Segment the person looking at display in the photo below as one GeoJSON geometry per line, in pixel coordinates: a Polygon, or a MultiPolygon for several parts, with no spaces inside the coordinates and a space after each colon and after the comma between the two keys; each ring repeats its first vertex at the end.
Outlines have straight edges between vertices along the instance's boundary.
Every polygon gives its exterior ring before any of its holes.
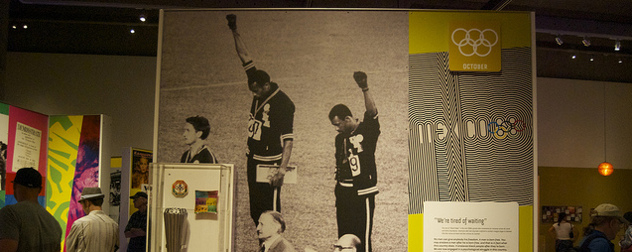
{"type": "Polygon", "coordinates": [[[555,238],[555,246],[556,252],[564,252],[568,250],[573,247],[574,235],[573,228],[574,226],[566,220],[567,214],[563,212],[558,215],[558,222],[553,224],[548,230],[551,235],[555,238]],[[570,236],[571,232],[573,232],[573,237],[570,236]]]}
{"type": "Polygon", "coordinates": [[[126,238],[130,238],[127,249],[128,252],[142,252],[146,251],[146,242],[147,220],[147,203],[148,197],[145,192],[138,192],[134,196],[129,197],[133,200],[134,207],[138,209],[138,211],[134,212],[131,216],[125,229],[124,233],[126,238]]]}
{"type": "Polygon", "coordinates": [[[215,156],[205,144],[205,142],[210,132],[210,125],[207,118],[200,116],[194,116],[186,119],[186,122],[184,128],[183,136],[185,143],[190,148],[181,156],[181,163],[218,163],[218,162],[215,156]]]}
{"type": "Polygon", "coordinates": [[[85,251],[96,252],[112,252],[117,250],[119,246],[119,233],[118,224],[106,214],[102,211],[102,207],[104,195],[99,187],[87,187],[82,190],[81,197],[79,201],[86,215],[82,217],[74,222],[66,239],[66,252],[81,252],[85,251]]]}
{"type": "Polygon", "coordinates": [[[38,196],[42,188],[42,178],[39,172],[32,168],[22,168],[17,171],[16,176],[13,182],[14,195],[17,201],[16,204],[3,207],[0,211],[0,251],[5,252],[13,252],[20,251],[29,252],[33,251],[52,252],[56,252],[61,250],[61,242],[62,230],[57,220],[38,203],[38,196]]]}
{"type": "Polygon", "coordinates": [[[275,211],[266,211],[260,215],[259,221],[257,227],[257,235],[261,245],[259,252],[294,252],[296,251],[290,242],[283,237],[282,238],[282,234],[286,228],[286,223],[284,219],[280,213],[275,211]]]}
{"type": "Polygon", "coordinates": [[[615,239],[617,234],[622,229],[623,225],[628,223],[626,219],[623,218],[618,207],[611,204],[605,203],[596,207],[591,213],[591,222],[587,228],[586,226],[584,237],[579,245],[580,251],[601,252],[614,252],[614,245],[611,240],[615,239]]]}

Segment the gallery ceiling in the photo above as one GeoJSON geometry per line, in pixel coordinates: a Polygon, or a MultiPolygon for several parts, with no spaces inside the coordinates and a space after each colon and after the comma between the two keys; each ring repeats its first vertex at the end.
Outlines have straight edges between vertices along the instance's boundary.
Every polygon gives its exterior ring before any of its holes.
{"type": "Polygon", "coordinates": [[[560,1],[532,0],[371,0],[345,1],[321,0],[278,0],[268,1],[246,0],[198,0],[194,1],[152,0],[9,0],[8,39],[7,46],[9,52],[29,52],[116,55],[157,56],[159,9],[164,8],[376,8],[399,9],[437,9],[515,11],[533,11],[536,16],[536,38],[538,77],[548,77],[610,81],[632,83],[632,7],[632,0],[582,0],[560,1]],[[619,51],[614,50],[616,40],[622,44],[619,51]],[[590,46],[584,46],[581,41],[585,38],[590,41],[590,46]],[[560,37],[563,43],[559,46],[555,37],[560,37]],[[144,23],[139,20],[141,15],[147,19],[144,23]]]}

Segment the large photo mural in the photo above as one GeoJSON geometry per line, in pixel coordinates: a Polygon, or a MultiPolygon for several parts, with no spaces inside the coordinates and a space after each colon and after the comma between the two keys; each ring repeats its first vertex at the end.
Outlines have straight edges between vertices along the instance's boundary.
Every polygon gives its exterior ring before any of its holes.
{"type": "Polygon", "coordinates": [[[360,240],[364,249],[375,251],[407,251],[408,225],[408,12],[384,11],[164,11],[160,55],[157,147],[155,162],[223,163],[234,164],[238,176],[235,237],[235,251],[258,251],[268,235],[261,228],[273,218],[277,224],[280,216],[266,211],[277,210],[286,224],[282,237],[298,251],[331,251],[338,238],[343,236],[350,241],[360,240]],[[275,170],[257,181],[257,168],[267,164],[294,168],[298,179],[281,184],[281,175],[275,170]]]}
{"type": "Polygon", "coordinates": [[[162,163],[233,163],[238,176],[235,237],[235,251],[259,251],[269,237],[262,228],[267,222],[284,223],[283,243],[300,251],[326,251],[356,243],[361,251],[422,251],[424,202],[499,202],[516,204],[511,213],[519,224],[514,231],[521,251],[533,251],[534,182],[535,177],[532,16],[525,12],[489,12],[324,10],[174,10],[163,12],[159,54],[157,141],[154,161],[162,163]]]}

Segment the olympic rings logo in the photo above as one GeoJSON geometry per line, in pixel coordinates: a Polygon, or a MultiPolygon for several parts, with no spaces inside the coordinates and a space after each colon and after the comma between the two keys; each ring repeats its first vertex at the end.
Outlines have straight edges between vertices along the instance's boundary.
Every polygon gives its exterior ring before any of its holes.
{"type": "Polygon", "coordinates": [[[484,57],[490,54],[493,46],[497,44],[499,40],[498,34],[494,30],[490,29],[479,30],[475,28],[468,30],[462,28],[458,28],[453,31],[451,37],[453,43],[458,47],[461,54],[467,57],[471,56],[476,55],[480,57],[484,57]],[[455,35],[459,34],[465,33],[464,37],[457,42],[455,35]],[[479,47],[483,47],[488,49],[479,52],[479,47]],[[471,53],[467,52],[464,52],[464,48],[468,50],[471,46],[471,53]],[[493,39],[493,42],[489,41],[493,39]]]}
{"type": "Polygon", "coordinates": [[[499,122],[491,122],[487,125],[489,134],[490,132],[494,137],[498,139],[505,139],[509,134],[514,135],[525,130],[526,128],[526,124],[523,120],[511,118],[511,119],[499,122]]]}

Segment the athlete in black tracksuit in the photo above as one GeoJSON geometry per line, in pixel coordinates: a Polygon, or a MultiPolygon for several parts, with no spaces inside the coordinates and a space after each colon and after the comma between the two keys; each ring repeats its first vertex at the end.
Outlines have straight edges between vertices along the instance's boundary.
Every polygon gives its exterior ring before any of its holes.
{"type": "Polygon", "coordinates": [[[271,210],[281,211],[280,196],[280,191],[289,161],[293,145],[293,123],[295,107],[290,98],[280,89],[276,83],[270,81],[269,75],[264,71],[256,68],[239,33],[237,31],[235,15],[228,15],[227,17],[229,27],[232,31],[237,53],[242,62],[248,78],[248,88],[254,95],[252,103],[248,125],[248,135],[247,168],[250,203],[250,214],[256,226],[260,216],[264,211],[271,210]],[[275,164],[280,167],[271,178],[269,183],[256,183],[256,172],[258,164],[275,164]]]}
{"type": "Polygon", "coordinates": [[[380,132],[377,109],[368,89],[366,74],[362,72],[355,72],[354,77],[364,96],[366,110],[363,121],[354,118],[348,108],[342,104],[335,105],[330,112],[329,119],[339,133],[335,140],[336,154],[336,184],[335,188],[338,234],[339,238],[345,234],[353,234],[361,239],[361,251],[372,251],[371,236],[375,203],[375,196],[378,192],[377,185],[377,176],[375,158],[375,153],[377,142],[380,132]]]}

